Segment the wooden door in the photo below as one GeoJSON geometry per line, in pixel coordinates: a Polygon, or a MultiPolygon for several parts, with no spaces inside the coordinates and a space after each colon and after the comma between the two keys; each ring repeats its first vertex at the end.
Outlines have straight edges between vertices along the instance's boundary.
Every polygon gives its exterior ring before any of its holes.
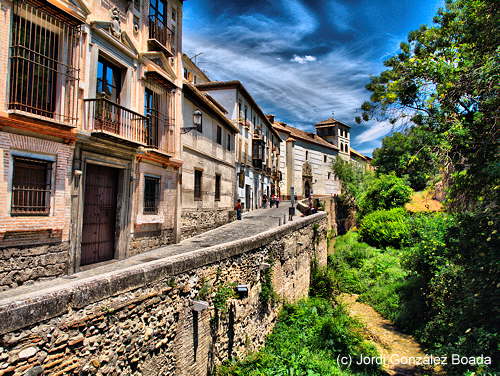
{"type": "Polygon", "coordinates": [[[118,169],[97,165],[87,164],[86,171],[83,222],[81,250],[81,266],[113,259],[115,248],[117,199],[118,169]]]}

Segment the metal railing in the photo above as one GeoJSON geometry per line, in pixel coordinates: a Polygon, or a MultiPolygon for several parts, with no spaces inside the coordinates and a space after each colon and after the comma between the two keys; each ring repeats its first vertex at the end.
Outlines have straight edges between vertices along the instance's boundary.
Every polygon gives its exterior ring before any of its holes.
{"type": "Polygon", "coordinates": [[[149,39],[153,39],[158,41],[162,45],[167,48],[170,52],[174,53],[174,32],[162,21],[156,17],[149,15],[149,39]]]}
{"type": "Polygon", "coordinates": [[[139,143],[148,144],[148,118],[127,108],[113,102],[105,98],[97,98],[93,99],[84,99],[85,107],[85,129],[92,131],[102,131],[119,136],[125,139],[139,143]]]}
{"type": "Polygon", "coordinates": [[[15,1],[10,49],[10,90],[8,104],[9,110],[32,114],[69,125],[76,126],[78,115],[78,107],[77,103],[79,72],[79,46],[81,31],[80,26],[33,1],[15,1]]]}
{"type": "Polygon", "coordinates": [[[174,127],[174,120],[170,118],[166,115],[154,109],[146,108],[145,111],[147,117],[146,134],[146,143],[148,147],[157,149],[169,153],[173,153],[175,150],[174,127]]]}

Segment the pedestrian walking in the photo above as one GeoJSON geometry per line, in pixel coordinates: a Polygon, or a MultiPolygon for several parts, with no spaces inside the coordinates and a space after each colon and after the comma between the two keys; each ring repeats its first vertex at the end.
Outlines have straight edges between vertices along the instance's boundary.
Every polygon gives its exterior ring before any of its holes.
{"type": "Polygon", "coordinates": [[[267,208],[267,197],[264,193],[262,200],[262,206],[263,208],[267,208]]]}
{"type": "Polygon", "coordinates": [[[274,208],[273,207],[276,201],[276,196],[274,194],[271,196],[270,203],[270,208],[274,208]]]}
{"type": "Polygon", "coordinates": [[[280,199],[279,195],[276,195],[275,200],[275,204],[277,209],[279,207],[280,199]]]}
{"type": "Polygon", "coordinates": [[[241,199],[238,199],[236,203],[234,208],[236,212],[236,214],[237,220],[241,220],[241,212],[242,210],[241,199]]]}

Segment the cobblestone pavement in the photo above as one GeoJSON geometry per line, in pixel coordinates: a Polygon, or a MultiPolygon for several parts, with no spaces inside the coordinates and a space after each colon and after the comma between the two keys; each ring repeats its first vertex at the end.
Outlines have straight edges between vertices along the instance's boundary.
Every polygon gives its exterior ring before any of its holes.
{"type": "MultiPolygon", "coordinates": [[[[257,209],[243,214],[242,220],[238,220],[204,233],[185,240],[177,244],[170,245],[153,250],[122,260],[113,260],[104,264],[70,275],[47,281],[37,282],[31,285],[24,285],[14,289],[0,292],[0,304],[15,297],[68,282],[68,280],[75,281],[102,274],[126,268],[132,266],[191,251],[217,245],[252,236],[278,226],[284,221],[284,215],[288,223],[288,208],[291,206],[289,201],[280,202],[279,208],[257,209]]],[[[299,216],[301,214],[296,211],[299,216]]]]}

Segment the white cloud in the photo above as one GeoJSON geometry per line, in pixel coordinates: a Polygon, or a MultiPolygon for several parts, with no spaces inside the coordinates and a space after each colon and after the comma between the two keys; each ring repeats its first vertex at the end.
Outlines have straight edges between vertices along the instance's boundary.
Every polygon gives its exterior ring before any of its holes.
{"type": "Polygon", "coordinates": [[[376,141],[390,133],[394,129],[394,125],[387,121],[377,122],[372,125],[366,130],[356,136],[354,140],[356,144],[361,144],[369,142],[373,142],[376,141]]]}
{"type": "Polygon", "coordinates": [[[296,62],[300,64],[304,64],[308,62],[313,62],[317,60],[318,59],[314,56],[306,55],[303,57],[297,56],[299,55],[293,55],[295,56],[291,59],[289,60],[292,62],[296,62]]]}

